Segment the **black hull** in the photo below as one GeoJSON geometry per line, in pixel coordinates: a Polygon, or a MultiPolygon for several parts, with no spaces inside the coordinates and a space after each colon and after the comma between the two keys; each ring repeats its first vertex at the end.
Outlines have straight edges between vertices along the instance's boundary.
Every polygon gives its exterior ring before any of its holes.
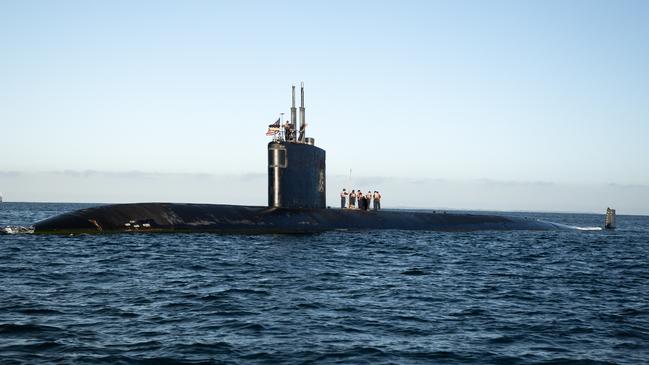
{"type": "Polygon", "coordinates": [[[246,234],[301,233],[314,233],[332,230],[377,230],[381,229],[447,231],[514,230],[549,230],[562,229],[559,225],[538,220],[490,215],[416,212],[410,211],[364,211],[340,209],[297,209],[205,204],[143,203],[108,205],[78,210],[47,219],[35,224],[35,233],[40,234],[52,233],[57,234],[128,232],[206,232],[246,234]]]}

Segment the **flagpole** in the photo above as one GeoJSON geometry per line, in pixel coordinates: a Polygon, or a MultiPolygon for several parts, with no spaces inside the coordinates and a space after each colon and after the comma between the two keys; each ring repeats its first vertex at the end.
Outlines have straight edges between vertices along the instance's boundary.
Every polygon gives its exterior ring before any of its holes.
{"type": "MultiPolygon", "coordinates": [[[[284,112],[280,113],[280,129],[282,128],[284,121],[283,122],[283,117],[284,113],[282,113],[284,112]]],[[[280,135],[281,137],[281,134],[280,135]]]]}

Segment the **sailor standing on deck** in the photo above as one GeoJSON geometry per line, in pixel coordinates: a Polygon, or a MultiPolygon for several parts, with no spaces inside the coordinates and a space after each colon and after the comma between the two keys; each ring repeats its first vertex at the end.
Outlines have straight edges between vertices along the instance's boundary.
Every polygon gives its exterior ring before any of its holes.
{"type": "Polygon", "coordinates": [[[348,194],[345,188],[344,187],[341,193],[340,192],[341,202],[341,209],[344,209],[346,206],[346,197],[348,194]]]}
{"type": "Polygon", "coordinates": [[[366,203],[365,210],[369,210],[370,205],[372,200],[372,192],[370,191],[369,190],[365,196],[366,198],[366,203]]]}
{"type": "Polygon", "coordinates": [[[355,190],[352,190],[350,194],[349,195],[349,208],[351,209],[355,209],[356,203],[356,196],[355,190]]]}
{"type": "Polygon", "coordinates": [[[362,193],[359,190],[357,193],[357,209],[362,210],[363,208],[364,201],[364,197],[362,193]]]}
{"type": "Polygon", "coordinates": [[[356,192],[356,200],[357,204],[356,206],[358,209],[362,209],[362,201],[363,195],[360,189],[357,189],[356,192]]]}
{"type": "Polygon", "coordinates": [[[381,195],[378,191],[374,191],[374,195],[373,198],[374,204],[373,206],[374,210],[379,210],[381,209],[381,205],[380,201],[381,199],[381,195]]]}

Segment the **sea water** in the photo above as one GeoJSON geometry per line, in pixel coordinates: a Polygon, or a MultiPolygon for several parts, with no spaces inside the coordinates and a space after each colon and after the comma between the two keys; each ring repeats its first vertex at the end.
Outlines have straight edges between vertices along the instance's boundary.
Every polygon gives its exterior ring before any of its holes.
{"type": "MultiPolygon", "coordinates": [[[[24,234],[0,235],[0,364],[174,364],[249,363],[484,364],[637,364],[649,362],[649,217],[619,215],[617,230],[584,230],[451,233],[395,231],[332,232],[314,235],[126,234],[59,236],[24,234]]],[[[88,205],[1,203],[0,226],[27,226],[38,220],[88,205]]],[[[602,227],[604,215],[515,213],[577,227],[602,227]]]]}

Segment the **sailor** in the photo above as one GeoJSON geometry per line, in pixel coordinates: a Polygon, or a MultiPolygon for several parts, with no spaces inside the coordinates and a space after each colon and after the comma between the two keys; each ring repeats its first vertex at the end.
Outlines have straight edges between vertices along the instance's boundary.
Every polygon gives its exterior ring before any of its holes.
{"type": "Polygon", "coordinates": [[[285,140],[290,141],[293,139],[293,127],[291,123],[288,122],[290,121],[286,121],[283,126],[284,126],[284,128],[285,140]]]}
{"type": "Polygon", "coordinates": [[[373,206],[374,210],[380,210],[381,208],[380,199],[381,201],[381,195],[378,191],[374,191],[374,195],[373,198],[374,204],[373,206]]]}
{"type": "Polygon", "coordinates": [[[341,209],[344,209],[346,206],[346,197],[348,194],[345,188],[344,187],[341,193],[340,192],[341,202],[341,209]]]}
{"type": "Polygon", "coordinates": [[[372,200],[372,192],[370,191],[369,190],[365,196],[366,198],[366,203],[365,210],[369,210],[370,205],[372,200]]]}
{"type": "Polygon", "coordinates": [[[352,190],[349,196],[349,208],[351,209],[355,209],[356,205],[356,200],[357,194],[356,196],[355,190],[352,190]]]}

